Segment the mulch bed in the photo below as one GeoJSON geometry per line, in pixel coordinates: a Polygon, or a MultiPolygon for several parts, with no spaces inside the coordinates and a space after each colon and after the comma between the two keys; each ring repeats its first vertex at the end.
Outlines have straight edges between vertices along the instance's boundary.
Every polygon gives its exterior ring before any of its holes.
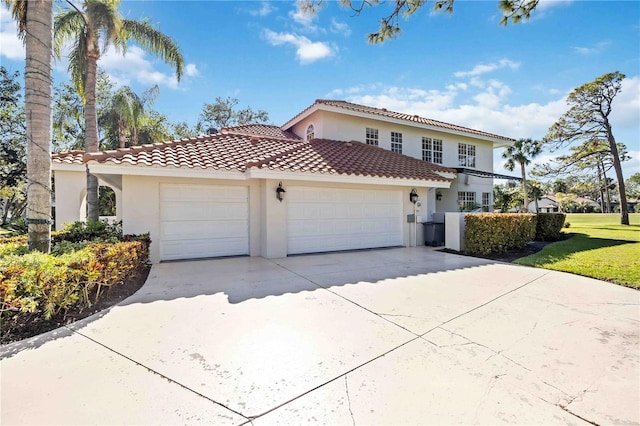
{"type": "Polygon", "coordinates": [[[75,306],[66,311],[53,316],[50,320],[44,320],[39,314],[19,314],[8,320],[4,320],[0,327],[0,344],[5,344],[35,336],[85,318],[110,307],[120,302],[133,294],[142,287],[146,280],[150,270],[150,266],[145,265],[133,274],[124,284],[108,288],[101,296],[99,301],[90,307],[75,306]]]}
{"type": "Polygon", "coordinates": [[[571,234],[562,233],[560,239],[553,241],[530,241],[525,247],[508,251],[504,253],[491,253],[486,255],[476,254],[467,254],[448,249],[442,249],[438,251],[454,254],[463,255],[510,263],[512,263],[517,259],[537,253],[549,244],[571,238],[571,234]]]}

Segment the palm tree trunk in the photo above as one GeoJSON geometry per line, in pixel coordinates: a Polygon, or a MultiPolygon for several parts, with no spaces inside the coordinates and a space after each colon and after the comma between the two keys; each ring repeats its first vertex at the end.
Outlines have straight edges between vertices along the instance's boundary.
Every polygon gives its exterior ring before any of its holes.
{"type": "Polygon", "coordinates": [[[48,253],[50,249],[51,211],[51,178],[52,100],[52,72],[53,2],[49,0],[30,0],[27,5],[25,42],[26,48],[25,83],[25,98],[27,145],[27,205],[28,245],[30,250],[36,250],[48,253]]]}
{"type": "MultiPolygon", "coordinates": [[[[85,152],[95,152],[99,150],[97,123],[96,92],[96,82],[97,62],[99,55],[98,46],[92,41],[88,42],[90,51],[87,55],[87,71],[85,85],[85,152]]],[[[87,221],[99,221],[98,195],[98,179],[94,176],[90,174],[87,167],[87,193],[86,197],[87,203],[87,221]]]]}
{"type": "Polygon", "coordinates": [[[135,124],[132,129],[132,146],[137,146],[138,144],[138,136],[137,127],[135,124]]]}
{"type": "Polygon", "coordinates": [[[617,146],[611,127],[606,117],[604,122],[607,133],[607,138],[609,142],[614,167],[618,184],[620,203],[620,209],[621,217],[620,221],[621,225],[629,225],[629,214],[625,190],[626,190],[617,146]]]}
{"type": "Polygon", "coordinates": [[[528,197],[526,183],[526,179],[525,164],[521,162],[522,185],[522,187],[524,198],[524,212],[528,214],[528,197]]]}
{"type": "Polygon", "coordinates": [[[125,148],[126,146],[126,136],[125,132],[126,128],[124,121],[120,118],[118,121],[118,131],[119,147],[121,148],[125,148]]]}

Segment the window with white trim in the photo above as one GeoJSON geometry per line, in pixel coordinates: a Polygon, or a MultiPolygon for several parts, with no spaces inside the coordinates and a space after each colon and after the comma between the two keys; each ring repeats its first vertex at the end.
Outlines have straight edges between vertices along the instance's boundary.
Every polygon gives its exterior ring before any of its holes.
{"type": "Polygon", "coordinates": [[[438,139],[434,139],[426,137],[422,137],[422,157],[424,161],[426,161],[438,164],[442,164],[442,140],[438,139]]]}
{"type": "Polygon", "coordinates": [[[475,145],[468,144],[462,143],[458,143],[458,160],[459,166],[464,167],[476,167],[476,149],[475,145]]]}
{"type": "Polygon", "coordinates": [[[315,138],[315,129],[313,124],[311,124],[307,127],[306,136],[306,140],[309,141],[315,138]]]}
{"type": "Polygon", "coordinates": [[[471,211],[477,209],[476,196],[476,192],[466,192],[462,191],[458,193],[458,205],[460,211],[471,211]]]}
{"type": "Polygon", "coordinates": [[[378,129],[372,128],[366,128],[366,136],[365,141],[367,145],[378,146],[379,144],[379,133],[378,129]]]}
{"type": "Polygon", "coordinates": [[[402,133],[396,132],[391,132],[391,151],[398,153],[402,153],[402,133]]]}
{"type": "Polygon", "coordinates": [[[491,193],[489,192],[483,192],[482,195],[482,211],[485,212],[490,212],[491,210],[491,193]]]}

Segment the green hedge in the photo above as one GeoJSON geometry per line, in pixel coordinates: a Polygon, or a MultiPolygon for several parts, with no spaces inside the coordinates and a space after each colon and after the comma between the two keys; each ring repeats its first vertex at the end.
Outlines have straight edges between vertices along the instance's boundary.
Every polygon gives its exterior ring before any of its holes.
{"type": "Polygon", "coordinates": [[[513,249],[522,248],[530,241],[534,239],[536,232],[536,214],[511,213],[479,213],[477,214],[465,214],[466,222],[464,240],[464,253],[485,255],[492,253],[501,253],[513,249]]]}
{"type": "Polygon", "coordinates": [[[559,239],[566,219],[566,213],[538,213],[536,228],[536,233],[535,240],[540,241],[555,241],[559,239]]]}

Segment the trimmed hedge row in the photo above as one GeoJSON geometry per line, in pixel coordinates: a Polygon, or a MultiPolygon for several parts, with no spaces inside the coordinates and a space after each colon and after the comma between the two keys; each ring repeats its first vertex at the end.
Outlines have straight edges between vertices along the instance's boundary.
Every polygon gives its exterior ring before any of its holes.
{"type": "Polygon", "coordinates": [[[537,218],[535,239],[538,241],[555,241],[559,239],[561,234],[561,231],[565,223],[566,217],[566,213],[538,213],[537,218]]]}
{"type": "Polygon", "coordinates": [[[28,313],[41,313],[46,320],[80,302],[87,307],[97,302],[103,288],[121,284],[147,262],[149,241],[144,239],[133,241],[124,241],[113,244],[105,243],[90,243],[80,250],[62,254],[58,256],[36,252],[24,254],[8,254],[0,258],[0,319],[6,315],[12,315],[17,312],[28,313]]]}
{"type": "Polygon", "coordinates": [[[479,213],[475,214],[465,214],[466,225],[464,239],[465,253],[486,255],[490,253],[501,253],[513,249],[521,248],[536,237],[536,215],[519,213],[479,213]]]}

